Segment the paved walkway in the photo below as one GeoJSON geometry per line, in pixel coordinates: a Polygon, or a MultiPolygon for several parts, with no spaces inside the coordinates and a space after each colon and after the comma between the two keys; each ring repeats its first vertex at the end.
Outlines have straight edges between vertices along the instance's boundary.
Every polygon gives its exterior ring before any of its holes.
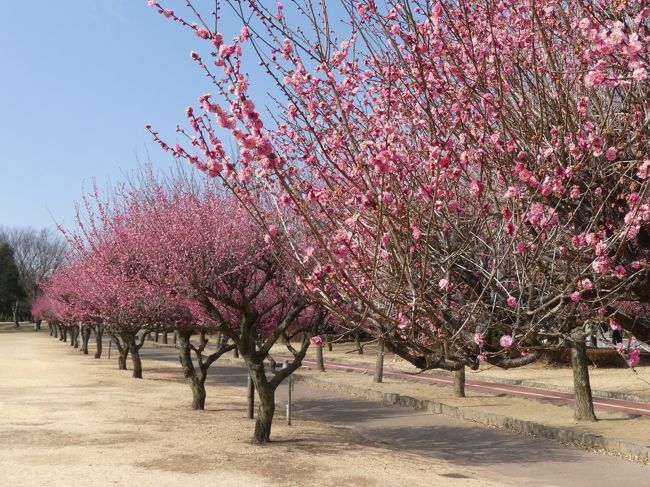
{"type": "MultiPolygon", "coordinates": [[[[348,428],[358,433],[360,442],[370,443],[375,446],[443,460],[458,467],[456,478],[466,477],[495,480],[508,484],[528,486],[604,487],[625,484],[644,485],[650,477],[650,468],[618,458],[570,448],[549,440],[527,437],[446,417],[394,406],[388,406],[345,396],[297,383],[294,392],[294,420],[305,418],[328,422],[336,426],[348,428]]],[[[244,387],[247,373],[240,367],[219,366],[217,362],[210,370],[210,381],[244,387]]],[[[175,349],[142,348],[142,356],[147,359],[178,361],[175,349]]],[[[287,388],[285,383],[276,394],[278,405],[286,404],[287,388]]],[[[276,409],[276,421],[283,421],[283,408],[276,409]]],[[[363,462],[360,458],[359,468],[363,468],[363,462]]]]}
{"type": "MultiPolygon", "coordinates": [[[[554,391],[546,389],[497,383],[472,379],[466,379],[466,388],[496,394],[503,394],[547,401],[559,405],[573,405],[575,396],[571,393],[554,391]]],[[[596,410],[624,413],[646,416],[650,416],[650,403],[598,397],[594,397],[594,406],[596,410]]],[[[426,375],[409,373],[389,368],[384,368],[384,376],[419,382],[453,386],[453,377],[431,373],[426,375]]],[[[374,373],[374,367],[357,364],[344,363],[328,360],[326,364],[327,368],[343,370],[374,373]]],[[[316,361],[307,359],[302,362],[309,366],[316,366],[316,361]]]]}

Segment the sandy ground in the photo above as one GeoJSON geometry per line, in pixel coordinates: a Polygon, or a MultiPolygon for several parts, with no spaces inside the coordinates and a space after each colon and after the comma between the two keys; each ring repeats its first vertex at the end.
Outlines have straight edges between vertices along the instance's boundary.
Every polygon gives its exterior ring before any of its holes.
{"type": "MultiPolygon", "coordinates": [[[[601,391],[625,393],[635,395],[650,401],[650,366],[637,367],[636,372],[629,368],[595,367],[591,366],[589,371],[591,384],[594,391],[601,391]]],[[[467,378],[489,381],[491,379],[505,379],[524,380],[569,388],[573,387],[572,370],[568,367],[549,366],[539,362],[523,367],[506,370],[491,366],[483,367],[478,371],[467,370],[467,378]]],[[[376,344],[370,343],[364,347],[364,354],[360,355],[355,351],[356,347],[350,343],[334,344],[334,350],[330,351],[324,346],[324,361],[330,359],[353,363],[357,362],[374,365],[376,358],[376,344]]],[[[385,366],[416,373],[416,368],[399,357],[387,352],[385,356],[385,366]]],[[[307,358],[315,360],[315,347],[310,347],[307,354],[307,358]]],[[[280,353],[286,353],[286,348],[278,346],[273,349],[280,353]]]]}
{"type": "Polygon", "coordinates": [[[115,359],[95,359],[48,336],[46,331],[36,334],[25,328],[19,332],[0,331],[0,485],[15,486],[176,486],[180,485],[255,486],[353,485],[358,486],[392,485],[487,486],[499,484],[471,479],[458,479],[458,467],[445,462],[368,446],[351,431],[297,418],[291,428],[277,421],[274,428],[272,445],[256,446],[248,442],[253,423],[244,419],[245,403],[241,389],[221,385],[208,387],[207,411],[189,410],[190,388],[181,381],[179,366],[151,361],[145,361],[145,380],[133,380],[129,371],[117,371],[115,359]]]}

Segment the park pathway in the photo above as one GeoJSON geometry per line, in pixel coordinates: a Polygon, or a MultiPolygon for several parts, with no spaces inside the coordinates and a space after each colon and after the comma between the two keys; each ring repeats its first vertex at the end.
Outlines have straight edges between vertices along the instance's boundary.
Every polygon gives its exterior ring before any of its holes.
{"type": "MultiPolygon", "coordinates": [[[[294,421],[302,417],[327,422],[335,426],[351,429],[359,435],[359,441],[392,450],[443,460],[459,468],[454,478],[488,479],[519,486],[597,487],[618,486],[623,484],[644,485],[650,483],[650,467],[637,464],[618,458],[571,448],[546,439],[532,438],[447,417],[395,406],[389,406],[346,396],[297,383],[294,390],[294,421]]],[[[221,365],[217,362],[210,370],[210,381],[244,387],[246,382],[246,372],[242,367],[221,365]]],[[[152,360],[179,361],[175,349],[162,349],[144,348],[142,352],[144,358],[152,360]]],[[[276,421],[282,421],[287,394],[287,387],[285,383],[277,392],[276,399],[280,406],[276,410],[276,421]]],[[[363,459],[359,458],[359,468],[363,469],[363,459]]]]}
{"type": "MultiPolygon", "coordinates": [[[[573,405],[575,396],[571,393],[555,391],[542,388],[498,383],[482,380],[466,379],[466,388],[496,394],[504,394],[522,397],[528,399],[542,400],[559,405],[573,405]]],[[[650,403],[594,396],[594,409],[618,413],[622,413],[646,416],[650,416],[650,403]]],[[[419,382],[441,385],[453,386],[453,378],[447,375],[431,373],[425,374],[415,374],[389,368],[384,368],[384,376],[419,382]]],[[[354,364],[338,362],[334,360],[327,360],[327,368],[342,370],[350,370],[358,372],[374,373],[374,367],[361,364],[354,364]]],[[[304,359],[303,364],[309,366],[316,367],[316,360],[304,359]]],[[[284,357],[278,354],[277,358],[284,357]]]]}

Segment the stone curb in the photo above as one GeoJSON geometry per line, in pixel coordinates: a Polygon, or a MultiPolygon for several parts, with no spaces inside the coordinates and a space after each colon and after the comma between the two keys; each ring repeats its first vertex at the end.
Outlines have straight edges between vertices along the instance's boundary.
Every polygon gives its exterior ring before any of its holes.
{"type": "Polygon", "coordinates": [[[332,382],[312,377],[294,373],[295,380],[305,384],[361,398],[366,400],[431,412],[454,418],[473,422],[487,426],[499,428],[530,436],[546,438],[587,450],[594,450],[608,452],[639,463],[646,464],[650,461],[650,446],[638,444],[616,439],[608,439],[593,433],[583,433],[492,413],[486,413],[474,410],[468,410],[431,400],[422,400],[395,393],[385,393],[371,389],[332,382]]]}

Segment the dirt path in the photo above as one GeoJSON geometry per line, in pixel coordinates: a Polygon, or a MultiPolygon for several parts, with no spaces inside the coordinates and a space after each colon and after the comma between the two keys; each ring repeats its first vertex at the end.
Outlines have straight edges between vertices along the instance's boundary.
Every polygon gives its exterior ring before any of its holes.
{"type": "Polygon", "coordinates": [[[190,485],[243,486],[336,486],[345,485],[362,486],[389,485],[490,486],[503,484],[479,478],[467,478],[465,467],[446,460],[426,457],[381,446],[370,446],[358,431],[347,427],[296,417],[291,428],[278,421],[274,424],[274,443],[260,447],[247,443],[253,424],[245,419],[244,391],[235,385],[209,383],[206,412],[189,411],[190,389],[182,382],[179,367],[172,356],[168,363],[144,360],[145,380],[131,380],[130,371],[117,371],[115,360],[94,359],[50,337],[44,332],[0,332],[0,485],[28,487],[123,486],[148,487],[190,485]]]}

